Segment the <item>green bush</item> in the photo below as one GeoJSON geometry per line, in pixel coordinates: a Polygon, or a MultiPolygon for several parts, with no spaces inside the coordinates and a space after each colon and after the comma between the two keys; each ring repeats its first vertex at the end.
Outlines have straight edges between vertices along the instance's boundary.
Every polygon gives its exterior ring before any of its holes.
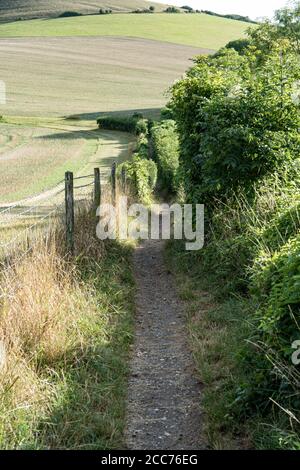
{"type": "Polygon", "coordinates": [[[102,15],[108,14],[112,14],[112,10],[110,9],[106,9],[102,8],[99,10],[99,14],[102,15]]]}
{"type": "Polygon", "coordinates": [[[171,120],[167,120],[153,126],[151,129],[151,138],[153,154],[153,158],[157,162],[160,182],[163,188],[170,192],[176,192],[178,186],[178,182],[179,152],[179,141],[175,122],[171,120]]]}
{"type": "Polygon", "coordinates": [[[252,190],[255,183],[281,169],[285,171],[300,154],[300,138],[298,130],[300,125],[299,106],[293,98],[293,88],[300,76],[297,57],[290,53],[286,44],[281,42],[273,44],[273,52],[260,67],[253,67],[257,56],[250,51],[243,57],[232,49],[223,49],[215,57],[198,58],[195,66],[188,72],[187,77],[175,84],[172,89],[171,107],[179,130],[181,151],[181,163],[184,170],[186,191],[192,201],[210,203],[214,197],[222,198],[227,197],[239,189],[252,190]]]}
{"type": "Polygon", "coordinates": [[[138,137],[136,147],[136,153],[142,158],[148,159],[149,155],[149,145],[148,138],[143,134],[142,134],[138,137]]]}
{"type": "Polygon", "coordinates": [[[127,180],[130,185],[132,191],[134,192],[138,199],[140,201],[147,204],[152,201],[152,197],[153,191],[155,187],[157,179],[157,167],[154,161],[143,158],[138,154],[136,154],[131,161],[127,161],[122,164],[118,166],[118,171],[120,175],[124,167],[126,172],[126,176],[127,180]]]}
{"type": "Polygon", "coordinates": [[[147,204],[152,201],[153,192],[156,186],[158,172],[156,163],[152,160],[149,159],[149,144],[147,136],[144,134],[140,134],[137,139],[136,149],[132,160],[127,161],[120,165],[118,165],[118,175],[120,178],[123,170],[125,170],[127,183],[129,184],[131,191],[136,197],[140,201],[147,204]]]}
{"type": "Polygon", "coordinates": [[[98,118],[97,123],[99,128],[113,130],[117,130],[131,133],[135,135],[148,134],[148,129],[147,120],[143,119],[140,114],[135,114],[130,117],[108,117],[98,118]]]}
{"type": "MultiPolygon", "coordinates": [[[[194,263],[198,263],[202,273],[206,273],[217,291],[218,297],[225,301],[233,295],[235,299],[242,294],[254,307],[251,317],[246,320],[250,326],[247,339],[248,343],[232,353],[237,356],[243,372],[234,386],[232,403],[228,406],[229,412],[239,420],[260,415],[267,421],[275,418],[279,427],[277,431],[278,447],[280,438],[289,429],[289,423],[283,419],[283,423],[278,424],[280,409],[272,412],[273,403],[270,398],[299,417],[300,413],[299,386],[299,369],[291,363],[292,345],[294,340],[300,339],[300,256],[299,181],[296,186],[297,190],[288,184],[283,188],[280,181],[267,181],[256,190],[255,197],[249,201],[246,195],[238,194],[224,204],[216,201],[210,217],[206,246],[196,256],[194,263]]],[[[293,445],[299,443],[296,432],[293,445]]]]}
{"type": "Polygon", "coordinates": [[[132,11],[132,13],[140,14],[145,13],[154,13],[154,7],[149,7],[149,9],[145,8],[146,9],[137,9],[132,11]]]}
{"type": "Polygon", "coordinates": [[[239,40],[234,40],[229,42],[226,46],[226,48],[231,49],[233,49],[240,54],[244,54],[251,43],[249,39],[237,39],[239,40]]]}
{"type": "Polygon", "coordinates": [[[66,11],[62,13],[57,17],[62,18],[71,17],[82,16],[82,13],[77,12],[73,11],[66,11]]]}
{"type": "Polygon", "coordinates": [[[282,359],[290,359],[292,352],[291,346],[293,341],[300,338],[300,291],[299,287],[300,283],[300,236],[291,239],[278,250],[268,257],[264,256],[256,259],[253,269],[252,284],[252,291],[260,300],[262,305],[258,313],[260,320],[260,328],[263,340],[267,346],[274,349],[282,359]]]}
{"type": "Polygon", "coordinates": [[[266,423],[264,432],[260,434],[261,445],[267,447],[300,449],[300,398],[299,391],[300,377],[299,368],[292,363],[293,341],[300,339],[300,183],[299,179],[300,149],[300,98],[299,29],[296,25],[299,18],[299,4],[294,12],[285,10],[277,14],[278,25],[266,23],[250,31],[246,41],[234,41],[213,56],[195,58],[195,64],[183,79],[175,83],[171,90],[171,100],[168,106],[176,122],[180,147],[179,170],[182,174],[188,202],[206,203],[206,241],[204,249],[193,255],[193,264],[198,267],[198,276],[208,275],[211,289],[215,289],[220,300],[225,303],[229,298],[240,299],[250,306],[249,317],[243,319],[242,329],[247,321],[247,335],[243,344],[231,351],[238,367],[231,371],[236,377],[227,387],[226,417],[240,423],[250,419],[262,426],[266,423]]]}

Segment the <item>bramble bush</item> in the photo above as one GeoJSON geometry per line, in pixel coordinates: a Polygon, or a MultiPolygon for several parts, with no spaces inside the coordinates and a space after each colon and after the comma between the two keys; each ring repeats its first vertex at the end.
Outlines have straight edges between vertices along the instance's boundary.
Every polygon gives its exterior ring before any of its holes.
{"type": "Polygon", "coordinates": [[[156,185],[158,172],[156,163],[149,158],[149,144],[148,137],[151,126],[151,121],[144,119],[142,114],[138,113],[134,113],[131,117],[109,117],[99,118],[97,121],[99,128],[129,132],[137,136],[137,140],[135,152],[132,159],[119,165],[117,171],[119,178],[121,175],[123,167],[126,172],[126,178],[132,192],[138,200],[147,204],[151,202],[154,189],[156,185]]]}

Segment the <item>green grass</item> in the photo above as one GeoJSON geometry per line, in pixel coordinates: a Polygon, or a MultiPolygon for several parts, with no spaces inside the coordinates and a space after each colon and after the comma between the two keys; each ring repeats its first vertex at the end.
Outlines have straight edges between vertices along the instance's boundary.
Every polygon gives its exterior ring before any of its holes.
{"type": "Polygon", "coordinates": [[[188,15],[184,14],[166,14],[162,13],[153,15],[145,14],[124,14],[101,16],[91,16],[63,19],[36,20],[0,25],[0,37],[63,36],[115,36],[143,38],[182,44],[217,50],[231,40],[242,37],[249,24],[238,21],[215,17],[209,15],[199,14],[188,15]]]}
{"type": "MultiPolygon", "coordinates": [[[[239,354],[246,344],[250,329],[249,318],[254,311],[254,307],[249,300],[237,297],[221,301],[216,299],[218,292],[215,280],[207,271],[203,270],[191,253],[185,252],[180,242],[172,242],[167,245],[166,256],[168,265],[176,276],[179,296],[186,301],[187,323],[190,343],[197,371],[200,379],[204,386],[202,393],[202,404],[204,411],[204,430],[210,447],[214,450],[251,448],[252,444],[250,437],[250,423],[243,422],[233,412],[232,404],[234,400],[238,381],[243,379],[243,369],[239,362],[239,354]]],[[[255,424],[251,423],[253,433],[255,424]]]]}

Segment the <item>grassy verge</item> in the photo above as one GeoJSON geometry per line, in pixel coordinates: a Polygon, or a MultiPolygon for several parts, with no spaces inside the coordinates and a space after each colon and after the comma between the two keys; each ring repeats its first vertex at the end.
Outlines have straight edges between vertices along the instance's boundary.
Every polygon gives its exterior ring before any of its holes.
{"type": "Polygon", "coordinates": [[[250,435],[255,423],[241,422],[235,413],[233,405],[236,398],[236,385],[243,380],[243,368],[239,359],[248,338],[251,327],[248,321],[254,307],[248,299],[236,297],[222,301],[218,300],[218,292],[212,276],[204,271],[194,259],[192,255],[183,250],[182,245],[178,242],[173,242],[168,245],[166,254],[168,265],[178,279],[179,293],[180,298],[186,301],[187,325],[195,364],[200,378],[204,386],[203,390],[204,428],[209,444],[214,449],[233,449],[248,448],[252,446],[250,435]]]}
{"type": "Polygon", "coordinates": [[[58,230],[47,242],[41,240],[28,255],[10,266],[4,265],[1,272],[0,343],[1,347],[0,392],[0,448],[5,449],[112,449],[121,447],[124,423],[128,355],[133,331],[133,278],[131,272],[131,248],[116,242],[102,243],[95,238],[95,222],[90,214],[84,212],[77,217],[76,254],[71,260],[65,257],[61,235],[58,230]]]}
{"type": "MultiPolygon", "coordinates": [[[[204,429],[210,447],[214,449],[258,449],[299,450],[299,442],[296,430],[288,413],[288,403],[286,406],[287,412],[278,413],[278,405],[275,400],[272,406],[262,408],[257,394],[256,402],[249,395],[249,374],[259,377],[268,373],[257,360],[261,351],[255,349],[257,327],[255,316],[258,306],[257,301],[249,296],[238,295],[224,296],[220,282],[215,273],[210,271],[193,254],[185,252],[180,242],[170,242],[167,247],[166,256],[169,267],[176,276],[181,299],[186,301],[187,324],[191,346],[197,371],[203,384],[202,404],[204,411],[204,429]]],[[[264,391],[272,397],[274,391],[270,388],[264,391]]]]}

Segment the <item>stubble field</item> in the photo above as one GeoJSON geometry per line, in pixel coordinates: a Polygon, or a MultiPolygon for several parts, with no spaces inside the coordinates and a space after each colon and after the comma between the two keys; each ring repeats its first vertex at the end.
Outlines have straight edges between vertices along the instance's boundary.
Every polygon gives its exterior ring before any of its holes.
{"type": "Polygon", "coordinates": [[[191,63],[190,59],[199,54],[207,52],[203,49],[142,39],[114,38],[110,37],[70,37],[58,38],[51,37],[47,38],[20,38],[0,40],[0,78],[5,81],[7,89],[7,105],[0,107],[0,114],[31,116],[66,116],[74,114],[85,115],[95,118],[102,112],[123,111],[138,109],[150,109],[161,108],[166,101],[165,92],[175,79],[179,78],[191,63]]]}

